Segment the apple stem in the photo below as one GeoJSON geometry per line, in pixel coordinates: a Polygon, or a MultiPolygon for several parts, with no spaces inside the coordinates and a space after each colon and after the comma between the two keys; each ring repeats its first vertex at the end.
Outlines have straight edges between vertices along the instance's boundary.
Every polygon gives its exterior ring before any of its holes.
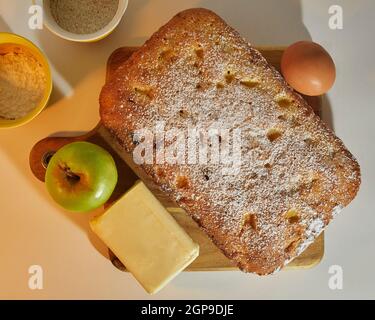
{"type": "Polygon", "coordinates": [[[64,165],[66,166],[60,166],[60,169],[64,171],[65,174],[67,179],[71,184],[75,184],[76,183],[80,180],[80,176],[71,171],[71,170],[68,166],[64,165]]]}

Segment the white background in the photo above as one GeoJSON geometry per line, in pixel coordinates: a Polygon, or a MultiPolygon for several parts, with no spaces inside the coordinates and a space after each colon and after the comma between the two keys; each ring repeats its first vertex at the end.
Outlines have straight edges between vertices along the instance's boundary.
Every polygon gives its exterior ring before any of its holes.
{"type": "Polygon", "coordinates": [[[38,118],[21,128],[0,131],[0,298],[68,298],[75,299],[84,298],[127,299],[150,298],[130,275],[118,271],[103,257],[104,247],[88,230],[89,215],[71,214],[60,209],[50,199],[43,185],[32,176],[28,163],[28,152],[37,141],[53,133],[64,131],[88,131],[98,122],[98,95],[103,84],[106,59],[113,50],[121,46],[139,45],[180,10],[192,7],[206,7],[214,10],[254,45],[287,45],[302,39],[311,39],[322,44],[332,55],[336,63],[338,72],[337,81],[325,100],[324,119],[332,123],[337,134],[358,159],[361,166],[363,181],[359,195],[327,229],[325,257],[320,265],[310,270],[286,271],[270,277],[261,277],[235,272],[209,272],[183,273],[154,298],[164,299],[197,298],[221,299],[226,298],[250,299],[273,298],[375,298],[375,277],[373,272],[375,260],[375,217],[373,208],[375,163],[374,141],[375,101],[374,33],[375,29],[375,0],[258,0],[183,0],[131,0],[122,22],[113,34],[98,43],[86,44],[73,43],[60,39],[46,30],[34,31],[27,28],[29,0],[0,0],[0,31],[14,32],[33,40],[48,56],[54,72],[55,88],[50,105],[38,118]],[[333,31],[328,28],[328,7],[338,3],[344,8],[344,29],[333,31]],[[28,267],[35,263],[44,268],[44,289],[33,291],[28,288],[28,267]],[[336,263],[344,269],[344,288],[340,291],[331,291],[328,286],[328,268],[336,263]]]}

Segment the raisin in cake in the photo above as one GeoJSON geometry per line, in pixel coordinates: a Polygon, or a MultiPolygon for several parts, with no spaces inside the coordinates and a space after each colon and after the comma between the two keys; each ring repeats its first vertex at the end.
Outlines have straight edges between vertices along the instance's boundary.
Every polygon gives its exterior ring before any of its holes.
{"type": "Polygon", "coordinates": [[[143,164],[136,167],[143,177],[147,177],[192,217],[220,249],[244,271],[265,274],[273,273],[302,252],[321,232],[338,212],[354,198],[360,185],[360,171],[357,162],[341,142],[314,113],[311,107],[289,87],[278,72],[268,64],[261,54],[242,38],[217,15],[206,9],[192,9],[180,13],[153,35],[145,44],[117,69],[115,74],[102,90],[100,98],[100,111],[103,124],[130,159],[137,144],[133,137],[137,129],[154,127],[156,123],[165,123],[165,131],[174,128],[185,130],[190,126],[198,126],[208,129],[212,123],[218,123],[230,129],[241,129],[241,165],[239,174],[223,175],[221,163],[191,164],[143,164]]]}

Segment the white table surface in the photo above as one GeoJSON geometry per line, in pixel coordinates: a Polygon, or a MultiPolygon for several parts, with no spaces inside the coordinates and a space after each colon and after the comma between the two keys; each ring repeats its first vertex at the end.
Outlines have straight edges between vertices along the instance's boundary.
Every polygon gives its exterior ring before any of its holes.
{"type": "Polygon", "coordinates": [[[375,262],[375,213],[373,208],[375,171],[374,129],[375,111],[375,74],[374,59],[375,1],[371,0],[281,0],[183,0],[131,0],[122,22],[113,34],[98,43],[86,44],[71,43],[55,36],[46,29],[37,31],[27,28],[29,0],[0,0],[0,31],[14,32],[33,40],[48,56],[54,72],[55,87],[50,106],[35,120],[20,128],[0,131],[0,298],[39,299],[43,298],[98,299],[138,299],[143,298],[172,299],[203,299],[318,298],[375,298],[374,266],[375,262]],[[152,297],[148,296],[130,275],[117,270],[102,256],[106,249],[88,230],[88,215],[71,214],[60,209],[50,199],[43,184],[35,179],[29,170],[28,159],[29,151],[37,141],[53,133],[64,131],[82,131],[91,129],[98,121],[98,95],[104,80],[104,71],[106,60],[112,51],[120,46],[140,45],[159,27],[179,11],[191,7],[206,7],[214,10],[240,31],[242,35],[255,45],[287,45],[302,39],[311,39],[322,44],[332,55],[337,65],[338,75],[334,88],[330,91],[324,105],[324,118],[332,123],[337,134],[358,159],[362,170],[363,182],[358,196],[329,227],[326,233],[325,257],[317,267],[309,270],[287,271],[266,278],[235,272],[201,272],[181,274],[160,293],[152,297]],[[339,3],[344,9],[344,30],[329,30],[328,25],[328,7],[339,3]],[[30,290],[28,286],[28,267],[35,264],[42,266],[44,273],[43,290],[30,290]],[[343,290],[331,290],[328,285],[330,265],[341,265],[344,271],[343,290]]]}

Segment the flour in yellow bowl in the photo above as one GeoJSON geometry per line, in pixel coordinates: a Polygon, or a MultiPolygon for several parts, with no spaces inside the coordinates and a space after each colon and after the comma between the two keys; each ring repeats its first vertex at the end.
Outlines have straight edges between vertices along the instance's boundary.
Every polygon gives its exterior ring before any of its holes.
{"type": "Polygon", "coordinates": [[[26,124],[37,116],[47,105],[52,89],[52,76],[48,61],[46,57],[39,48],[26,38],[12,33],[0,32],[0,129],[13,128],[26,124]]]}
{"type": "Polygon", "coordinates": [[[39,105],[46,89],[46,75],[40,62],[25,48],[21,46],[10,45],[0,47],[0,118],[11,120],[18,119],[25,116],[39,105]]]}

